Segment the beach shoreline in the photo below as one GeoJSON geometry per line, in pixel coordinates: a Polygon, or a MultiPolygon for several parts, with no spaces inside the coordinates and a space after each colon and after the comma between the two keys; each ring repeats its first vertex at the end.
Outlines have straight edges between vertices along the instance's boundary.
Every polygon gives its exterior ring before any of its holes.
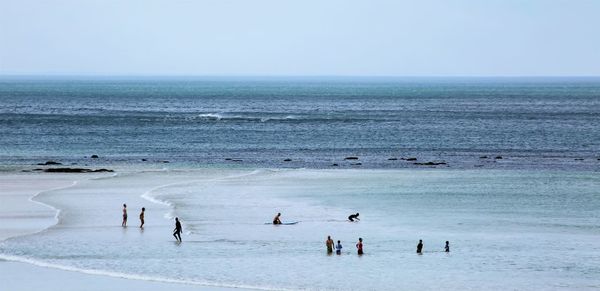
{"type": "MultiPolygon", "coordinates": [[[[47,290],[76,291],[85,290],[89,291],[102,290],[172,290],[176,291],[203,290],[229,291],[236,290],[254,290],[250,288],[233,288],[199,284],[191,282],[180,282],[176,280],[145,278],[112,272],[108,272],[71,268],[63,266],[50,264],[23,257],[0,255],[0,279],[8,290],[47,290]],[[32,279],[31,274],[36,274],[32,279]]],[[[56,224],[61,210],[45,203],[37,201],[36,197],[44,192],[69,188],[81,181],[109,176],[111,174],[66,174],[26,173],[12,171],[0,173],[0,186],[3,190],[0,196],[5,203],[0,204],[0,216],[4,222],[0,227],[0,244],[4,241],[12,238],[28,236],[47,230],[56,224]]]]}
{"type": "Polygon", "coordinates": [[[594,189],[598,182],[595,172],[429,169],[415,170],[321,169],[177,168],[172,165],[160,169],[119,166],[112,173],[58,173],[0,172],[0,185],[3,189],[0,217],[12,220],[0,228],[0,238],[13,237],[0,242],[0,272],[16,290],[35,290],[45,281],[46,290],[66,290],[59,283],[68,282],[76,290],[96,290],[96,286],[113,290],[225,290],[240,289],[263,290],[342,289],[367,288],[365,282],[382,290],[422,288],[428,290],[458,290],[480,286],[484,289],[560,289],[556,286],[589,287],[592,279],[581,271],[592,270],[598,248],[594,218],[588,219],[595,209],[594,189]],[[344,243],[342,256],[327,256],[323,250],[323,239],[330,234],[344,243]],[[184,222],[183,244],[176,243],[171,235],[175,216],[184,222]],[[293,226],[275,227],[268,222],[277,211],[283,212],[283,222],[301,221],[293,226]],[[360,237],[365,238],[365,256],[356,256],[354,243],[360,237]],[[128,227],[120,227],[122,204],[127,203],[129,214],[128,227]],[[413,244],[421,238],[425,243],[424,255],[415,257],[413,244]],[[140,229],[137,215],[142,206],[146,208],[146,227],[140,229]],[[352,266],[340,274],[344,279],[331,278],[326,271],[352,266]],[[347,223],[346,216],[361,211],[361,223],[347,223]],[[530,241],[540,248],[532,253],[520,240],[530,241]],[[449,240],[452,251],[448,254],[442,252],[443,242],[449,240]],[[5,229],[6,225],[27,227],[16,232],[5,229]],[[507,285],[502,276],[513,276],[516,280],[507,285]],[[440,279],[423,284],[423,280],[434,275],[440,279]],[[578,269],[556,273],[557,267],[578,269]],[[547,196],[563,201],[560,206],[547,196]],[[24,279],[39,272],[35,280],[24,279]],[[521,199],[515,208],[515,196],[521,199]],[[279,276],[271,275],[283,268],[279,276]]]}

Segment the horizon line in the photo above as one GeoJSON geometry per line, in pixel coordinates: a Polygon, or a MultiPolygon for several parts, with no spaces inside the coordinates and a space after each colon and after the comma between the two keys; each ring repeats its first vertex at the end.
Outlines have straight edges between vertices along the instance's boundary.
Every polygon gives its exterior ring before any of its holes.
{"type": "Polygon", "coordinates": [[[366,75],[326,74],[320,75],[316,74],[296,75],[286,75],[282,74],[278,75],[258,74],[192,74],[85,74],[4,74],[0,73],[0,78],[66,78],[70,77],[75,78],[164,78],[600,78],[600,75],[366,75]]]}

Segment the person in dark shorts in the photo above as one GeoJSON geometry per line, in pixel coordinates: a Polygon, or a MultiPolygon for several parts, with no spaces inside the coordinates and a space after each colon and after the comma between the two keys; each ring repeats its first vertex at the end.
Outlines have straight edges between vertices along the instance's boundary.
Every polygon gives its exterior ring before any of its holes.
{"type": "Polygon", "coordinates": [[[145,219],[145,209],[143,206],[141,212],[139,216],[141,224],[140,223],[140,228],[143,228],[143,226],[145,222],[144,217],[145,219]]]}
{"type": "Polygon", "coordinates": [[[418,243],[416,252],[419,254],[422,254],[422,250],[423,246],[422,240],[419,240],[419,243],[418,243]]]}
{"type": "Polygon", "coordinates": [[[280,219],[281,213],[279,213],[274,217],[273,222],[274,225],[282,224],[281,220],[280,219]]]}
{"type": "Polygon", "coordinates": [[[358,219],[359,213],[355,213],[357,214],[353,214],[348,217],[348,221],[349,219],[352,223],[353,222],[356,220],[356,221],[360,221],[359,217],[358,219]]]}
{"type": "Polygon", "coordinates": [[[175,225],[175,228],[173,234],[173,235],[179,243],[180,242],[182,241],[181,237],[182,227],[180,222],[178,218],[176,216],[175,221],[176,221],[175,225]]]}
{"type": "Polygon", "coordinates": [[[359,240],[357,244],[356,243],[357,251],[358,255],[363,255],[363,245],[362,240],[363,242],[362,238],[359,238],[359,240]]]}
{"type": "Polygon", "coordinates": [[[449,241],[446,241],[445,246],[445,252],[450,252],[449,241]]]}
{"type": "Polygon", "coordinates": [[[328,236],[326,242],[327,254],[332,254],[333,252],[334,245],[334,241],[332,240],[330,236],[328,236]]]}
{"type": "Polygon", "coordinates": [[[123,216],[122,225],[124,227],[128,226],[127,225],[127,211],[126,206],[127,208],[126,204],[123,204],[123,213],[122,218],[123,216]]]}

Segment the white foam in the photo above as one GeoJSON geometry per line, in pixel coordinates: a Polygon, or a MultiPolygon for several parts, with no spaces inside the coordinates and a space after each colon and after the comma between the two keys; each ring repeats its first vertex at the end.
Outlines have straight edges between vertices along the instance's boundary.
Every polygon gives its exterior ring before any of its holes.
{"type": "Polygon", "coordinates": [[[284,291],[296,289],[286,289],[238,284],[216,283],[191,280],[175,279],[156,276],[148,276],[136,274],[129,274],[103,270],[94,270],[62,265],[24,257],[0,254],[0,260],[11,261],[31,264],[37,266],[57,269],[65,271],[71,271],[85,274],[106,276],[110,277],[128,279],[148,281],[194,285],[210,287],[238,288],[260,290],[279,290],[284,291]]]}

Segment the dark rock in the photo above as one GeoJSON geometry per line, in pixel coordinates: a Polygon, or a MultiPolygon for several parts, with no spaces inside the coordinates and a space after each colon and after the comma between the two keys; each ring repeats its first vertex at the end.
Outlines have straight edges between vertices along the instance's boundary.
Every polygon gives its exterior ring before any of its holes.
{"type": "Polygon", "coordinates": [[[94,155],[91,156],[92,159],[96,159],[100,157],[99,156],[94,154],[94,155]]]}
{"type": "Polygon", "coordinates": [[[285,162],[290,162],[293,160],[288,158],[283,160],[285,162]]]}
{"type": "Polygon", "coordinates": [[[351,163],[352,166],[359,166],[363,164],[359,162],[360,163],[351,163]]]}
{"type": "Polygon", "coordinates": [[[393,157],[392,158],[388,158],[388,160],[399,160],[397,158],[393,157]]]}
{"type": "Polygon", "coordinates": [[[231,161],[233,159],[231,158],[225,158],[226,161],[231,161]]]}
{"type": "Polygon", "coordinates": [[[416,161],[417,159],[418,158],[410,157],[408,158],[403,158],[404,160],[409,161],[416,161]]]}
{"type": "Polygon", "coordinates": [[[171,163],[167,160],[162,160],[164,161],[160,161],[163,163],[171,163]]]}
{"type": "Polygon", "coordinates": [[[233,162],[241,162],[244,160],[240,159],[232,159],[233,162]]]}
{"type": "Polygon", "coordinates": [[[487,156],[481,156],[478,158],[482,159],[486,159],[489,157],[487,156]]]}
{"type": "Polygon", "coordinates": [[[146,161],[148,160],[144,158],[142,159],[140,160],[142,161],[146,161]]]}
{"type": "Polygon", "coordinates": [[[53,161],[48,161],[44,163],[39,163],[36,165],[62,165],[62,163],[53,161]]]}
{"type": "Polygon", "coordinates": [[[578,161],[582,161],[585,159],[581,158],[576,158],[574,160],[578,161]]]}
{"type": "Polygon", "coordinates": [[[495,159],[503,159],[503,157],[501,156],[496,156],[495,159]]]}
{"type": "Polygon", "coordinates": [[[50,169],[46,169],[42,170],[45,172],[54,173],[84,173],[103,172],[114,172],[113,170],[105,169],[101,169],[95,170],[84,168],[48,168],[50,169]]]}
{"type": "Polygon", "coordinates": [[[430,166],[441,165],[445,165],[448,163],[444,162],[433,162],[429,161],[431,162],[417,163],[412,163],[415,165],[421,165],[430,166]]]}
{"type": "Polygon", "coordinates": [[[349,156],[351,157],[346,157],[345,160],[357,160],[360,158],[353,156],[349,156]]]}
{"type": "Polygon", "coordinates": [[[339,166],[337,163],[335,163],[330,166],[332,166],[336,167],[339,166]]]}

